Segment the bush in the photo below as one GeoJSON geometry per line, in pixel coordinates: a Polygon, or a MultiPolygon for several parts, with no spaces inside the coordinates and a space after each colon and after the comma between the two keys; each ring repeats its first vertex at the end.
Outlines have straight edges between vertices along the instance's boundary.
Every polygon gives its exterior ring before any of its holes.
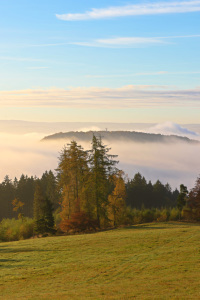
{"type": "Polygon", "coordinates": [[[155,216],[154,214],[155,210],[145,209],[147,210],[142,211],[142,221],[145,223],[151,222],[155,221],[155,216]]]}
{"type": "Polygon", "coordinates": [[[69,231],[76,232],[95,231],[97,231],[96,230],[98,226],[97,221],[89,217],[86,213],[82,212],[79,212],[72,214],[71,218],[66,220],[62,220],[60,227],[63,232],[71,232],[69,231]]]}
{"type": "Polygon", "coordinates": [[[192,208],[185,207],[182,212],[181,214],[182,218],[188,221],[196,221],[198,220],[196,216],[196,213],[195,209],[190,209],[192,208]]]}
{"type": "Polygon", "coordinates": [[[178,208],[172,208],[170,212],[169,220],[171,221],[175,221],[179,220],[179,218],[180,212],[178,208]]]}
{"type": "Polygon", "coordinates": [[[157,221],[160,222],[165,222],[169,220],[170,215],[170,211],[167,209],[162,209],[164,210],[160,210],[159,216],[157,216],[157,221]]]}
{"type": "Polygon", "coordinates": [[[133,224],[139,224],[143,222],[143,215],[142,217],[143,212],[141,210],[133,209],[133,224]]]}
{"type": "Polygon", "coordinates": [[[29,238],[33,236],[33,228],[34,222],[33,224],[33,219],[27,218],[19,219],[17,220],[13,218],[14,219],[3,219],[0,224],[0,241],[13,241],[25,239],[29,238]]]}

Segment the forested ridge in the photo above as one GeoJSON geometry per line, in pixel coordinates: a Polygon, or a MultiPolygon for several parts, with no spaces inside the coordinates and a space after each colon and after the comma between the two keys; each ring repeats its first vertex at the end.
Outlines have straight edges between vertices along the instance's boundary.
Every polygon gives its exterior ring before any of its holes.
{"type": "Polygon", "coordinates": [[[57,133],[47,136],[42,139],[43,142],[48,141],[57,140],[61,139],[62,140],[70,140],[83,141],[90,142],[94,134],[98,137],[102,137],[104,140],[109,141],[118,141],[120,140],[125,141],[123,140],[141,143],[169,143],[180,142],[192,144],[196,144],[200,143],[196,140],[193,140],[186,137],[183,137],[175,135],[170,135],[156,134],[140,132],[132,131],[111,131],[105,130],[107,131],[87,131],[85,132],[79,131],[61,132],[57,133]]]}

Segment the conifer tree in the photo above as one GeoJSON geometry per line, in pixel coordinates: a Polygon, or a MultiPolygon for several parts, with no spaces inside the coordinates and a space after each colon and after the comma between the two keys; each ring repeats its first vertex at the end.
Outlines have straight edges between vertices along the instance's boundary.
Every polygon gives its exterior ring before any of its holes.
{"type": "Polygon", "coordinates": [[[42,176],[40,181],[41,181],[42,188],[44,193],[51,202],[53,206],[54,211],[55,210],[58,208],[59,204],[59,196],[60,196],[58,192],[57,186],[56,177],[52,171],[51,170],[49,171],[45,171],[42,176]]]}
{"type": "Polygon", "coordinates": [[[53,205],[51,201],[48,197],[46,197],[44,205],[44,222],[45,232],[53,233],[55,232],[54,228],[54,224],[56,223],[54,223],[53,210],[53,205]]]}
{"type": "Polygon", "coordinates": [[[186,204],[188,192],[187,187],[182,184],[180,186],[180,192],[177,199],[177,207],[179,211],[179,220],[181,217],[181,212],[183,208],[186,204]]]}
{"type": "Polygon", "coordinates": [[[34,197],[34,229],[37,234],[41,234],[50,232],[50,233],[54,231],[54,221],[52,213],[53,211],[52,204],[50,200],[44,195],[39,179],[36,183],[34,197]]]}
{"type": "Polygon", "coordinates": [[[94,202],[95,208],[96,218],[98,226],[100,229],[102,221],[105,224],[108,220],[108,202],[109,182],[108,177],[112,174],[116,172],[117,170],[115,166],[118,162],[114,158],[118,156],[114,155],[107,154],[111,150],[102,143],[101,137],[98,138],[94,135],[92,141],[92,149],[90,152],[90,158],[89,162],[90,166],[90,177],[88,182],[92,189],[92,197],[94,202]]]}
{"type": "Polygon", "coordinates": [[[191,190],[189,194],[188,205],[192,210],[193,217],[197,220],[200,220],[200,177],[198,177],[195,184],[194,188],[191,190]]]}

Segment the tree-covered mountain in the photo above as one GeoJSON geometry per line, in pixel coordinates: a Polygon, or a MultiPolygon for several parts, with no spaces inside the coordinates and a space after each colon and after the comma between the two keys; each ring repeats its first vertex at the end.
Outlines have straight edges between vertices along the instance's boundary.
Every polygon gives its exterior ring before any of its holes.
{"type": "Polygon", "coordinates": [[[193,140],[192,140],[186,137],[182,137],[174,135],[166,135],[146,133],[141,132],[129,131],[89,131],[85,132],[79,131],[70,131],[62,133],[64,132],[57,133],[47,136],[42,139],[42,141],[67,140],[72,140],[90,142],[93,136],[94,135],[100,137],[104,140],[109,141],[127,141],[143,143],[172,143],[179,142],[196,144],[200,142],[193,140]]]}

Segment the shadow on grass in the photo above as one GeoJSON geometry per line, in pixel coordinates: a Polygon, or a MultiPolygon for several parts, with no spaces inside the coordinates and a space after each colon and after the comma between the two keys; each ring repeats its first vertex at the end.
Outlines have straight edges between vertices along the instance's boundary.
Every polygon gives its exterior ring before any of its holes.
{"type": "Polygon", "coordinates": [[[20,262],[23,260],[9,259],[0,259],[0,269],[9,269],[23,267],[23,266],[16,265],[14,264],[20,262]]]}
{"type": "Polygon", "coordinates": [[[0,267],[2,262],[3,263],[6,262],[4,263],[11,262],[17,262],[20,260],[10,259],[0,259],[0,267]]]}
{"type": "MultiPolygon", "coordinates": [[[[163,225],[167,225],[168,226],[158,226],[157,227],[158,223],[153,223],[154,227],[153,225],[152,227],[152,223],[149,223],[133,225],[121,228],[119,229],[130,230],[139,230],[143,229],[148,230],[167,229],[167,230],[170,229],[178,228],[180,226],[198,226],[199,228],[200,224],[198,223],[194,223],[176,222],[163,222],[163,223],[163,225]]],[[[162,223],[160,223],[158,224],[162,224],[162,223]]]]}
{"type": "Polygon", "coordinates": [[[162,226],[164,227],[158,226],[160,227],[156,226],[154,227],[142,224],[143,225],[133,225],[126,227],[120,229],[125,230],[141,230],[143,229],[148,230],[152,230],[156,229],[154,230],[161,229],[166,229],[166,227],[162,226]]]}
{"type": "MultiPolygon", "coordinates": [[[[1,250],[2,246],[0,246],[0,253],[21,253],[30,252],[34,252],[37,250],[33,249],[25,249],[23,248],[19,249],[21,248],[17,249],[12,249],[4,246],[3,250],[2,248],[1,250]]],[[[41,250],[44,251],[46,250],[41,250]]]]}

